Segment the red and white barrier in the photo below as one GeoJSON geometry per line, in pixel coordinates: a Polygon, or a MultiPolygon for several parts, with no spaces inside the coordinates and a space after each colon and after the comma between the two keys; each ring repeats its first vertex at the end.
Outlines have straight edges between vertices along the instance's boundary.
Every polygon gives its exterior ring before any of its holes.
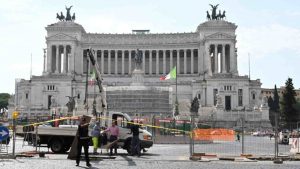
{"type": "Polygon", "coordinates": [[[291,146],[290,153],[294,154],[299,153],[300,153],[300,138],[290,138],[290,144],[291,146]]]}

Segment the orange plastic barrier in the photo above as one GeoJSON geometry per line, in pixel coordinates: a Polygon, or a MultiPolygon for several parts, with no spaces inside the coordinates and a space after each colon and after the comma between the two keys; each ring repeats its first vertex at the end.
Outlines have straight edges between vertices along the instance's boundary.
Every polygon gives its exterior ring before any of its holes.
{"type": "Polygon", "coordinates": [[[222,141],[234,141],[235,139],[235,132],[234,130],[224,129],[195,129],[194,131],[193,129],[194,139],[194,140],[209,141],[219,140],[222,141]]]}

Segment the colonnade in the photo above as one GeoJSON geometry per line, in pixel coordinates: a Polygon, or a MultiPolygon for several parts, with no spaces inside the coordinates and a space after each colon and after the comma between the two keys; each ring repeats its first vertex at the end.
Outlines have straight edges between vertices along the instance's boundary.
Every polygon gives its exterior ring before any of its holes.
{"type": "Polygon", "coordinates": [[[207,52],[209,53],[210,62],[211,66],[210,68],[212,73],[214,74],[219,73],[228,73],[237,72],[236,62],[236,58],[234,58],[235,54],[234,47],[232,44],[210,44],[207,52]]]}
{"type": "Polygon", "coordinates": [[[74,56],[74,48],[70,45],[48,45],[47,52],[47,59],[44,59],[44,62],[47,62],[47,64],[45,63],[43,64],[47,65],[47,72],[50,73],[70,73],[71,71],[71,66],[73,65],[71,59],[72,61],[72,56],[74,56]]]}
{"type": "MultiPolygon", "coordinates": [[[[173,67],[177,64],[177,74],[196,74],[200,73],[200,69],[198,53],[198,49],[189,49],[151,50],[147,50],[139,49],[142,55],[142,70],[147,74],[152,75],[164,74],[168,74],[173,67]]],[[[96,48],[95,53],[97,57],[97,61],[103,74],[131,74],[135,67],[134,60],[136,54],[136,50],[97,50],[96,48]]],[[[86,54],[83,49],[83,73],[87,72],[85,64],[86,64],[86,54]]]]}

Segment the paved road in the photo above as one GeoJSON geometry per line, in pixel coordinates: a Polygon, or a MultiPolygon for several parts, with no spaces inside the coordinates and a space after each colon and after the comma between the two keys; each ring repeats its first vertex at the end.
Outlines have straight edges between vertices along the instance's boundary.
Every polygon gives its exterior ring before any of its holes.
{"type": "MultiPolygon", "coordinates": [[[[189,145],[177,144],[156,144],[151,148],[140,158],[136,157],[128,156],[127,155],[126,151],[122,150],[119,151],[120,154],[114,159],[107,159],[107,155],[104,149],[104,154],[100,156],[106,158],[102,160],[96,159],[90,161],[94,168],[100,168],[125,169],[129,168],[162,169],[179,169],[184,168],[197,169],[201,168],[214,169],[222,168],[220,169],[241,169],[239,168],[248,169],[296,169],[300,169],[300,162],[295,161],[291,162],[285,162],[281,165],[275,164],[269,161],[259,162],[241,162],[219,161],[203,162],[191,161],[187,158],[189,158],[189,145]]],[[[0,169],[56,169],[87,168],[84,161],[81,162],[81,167],[75,167],[75,161],[67,159],[67,154],[46,154],[46,158],[40,158],[37,156],[30,158],[18,158],[15,160],[0,159],[0,169]]],[[[22,148],[22,142],[19,140],[16,145],[16,152],[20,152],[24,151],[33,150],[33,148],[26,146],[22,148]]],[[[47,151],[44,147],[41,151],[47,151]]],[[[90,147],[90,152],[92,151],[92,147],[90,147]]]]}

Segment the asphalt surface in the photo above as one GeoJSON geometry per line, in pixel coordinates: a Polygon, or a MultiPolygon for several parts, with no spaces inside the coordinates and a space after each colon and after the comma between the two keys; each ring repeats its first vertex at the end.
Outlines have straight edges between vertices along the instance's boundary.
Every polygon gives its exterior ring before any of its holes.
{"type": "MultiPolygon", "coordinates": [[[[296,161],[286,161],[282,164],[275,164],[271,161],[245,162],[221,161],[217,160],[205,161],[193,161],[189,160],[189,144],[156,144],[140,157],[132,156],[128,156],[126,151],[122,150],[118,150],[119,154],[110,159],[109,157],[105,149],[103,149],[102,154],[95,156],[91,155],[91,159],[92,168],[100,168],[125,169],[129,168],[162,169],[197,169],[201,168],[210,169],[241,169],[239,168],[248,169],[300,169],[300,162],[296,161]]],[[[55,154],[47,153],[43,159],[37,155],[33,157],[19,157],[16,159],[0,159],[0,169],[60,169],[83,168],[87,168],[83,159],[78,167],[75,166],[75,160],[67,160],[67,154],[55,154]]],[[[237,149],[231,148],[235,146],[240,146],[240,142],[223,143],[219,142],[220,143],[195,145],[195,151],[207,151],[213,148],[226,154],[226,150],[228,154],[235,153],[237,149]]],[[[254,138],[258,143],[253,144],[254,151],[262,153],[267,150],[267,154],[273,152],[272,139],[269,145],[268,142],[268,138],[254,138]],[[259,147],[255,148],[264,139],[262,146],[263,146],[259,152],[259,147]]],[[[28,146],[22,146],[22,140],[17,140],[16,145],[16,153],[17,153],[35,150],[35,148],[28,146]]],[[[284,154],[288,154],[288,146],[280,146],[282,151],[287,150],[286,152],[281,152],[284,154]]],[[[48,148],[41,148],[40,151],[46,152],[48,148]]],[[[92,154],[92,146],[88,149],[92,154]]],[[[8,150],[11,154],[11,144],[8,150]]],[[[247,149],[251,148],[250,144],[247,149]]]]}

